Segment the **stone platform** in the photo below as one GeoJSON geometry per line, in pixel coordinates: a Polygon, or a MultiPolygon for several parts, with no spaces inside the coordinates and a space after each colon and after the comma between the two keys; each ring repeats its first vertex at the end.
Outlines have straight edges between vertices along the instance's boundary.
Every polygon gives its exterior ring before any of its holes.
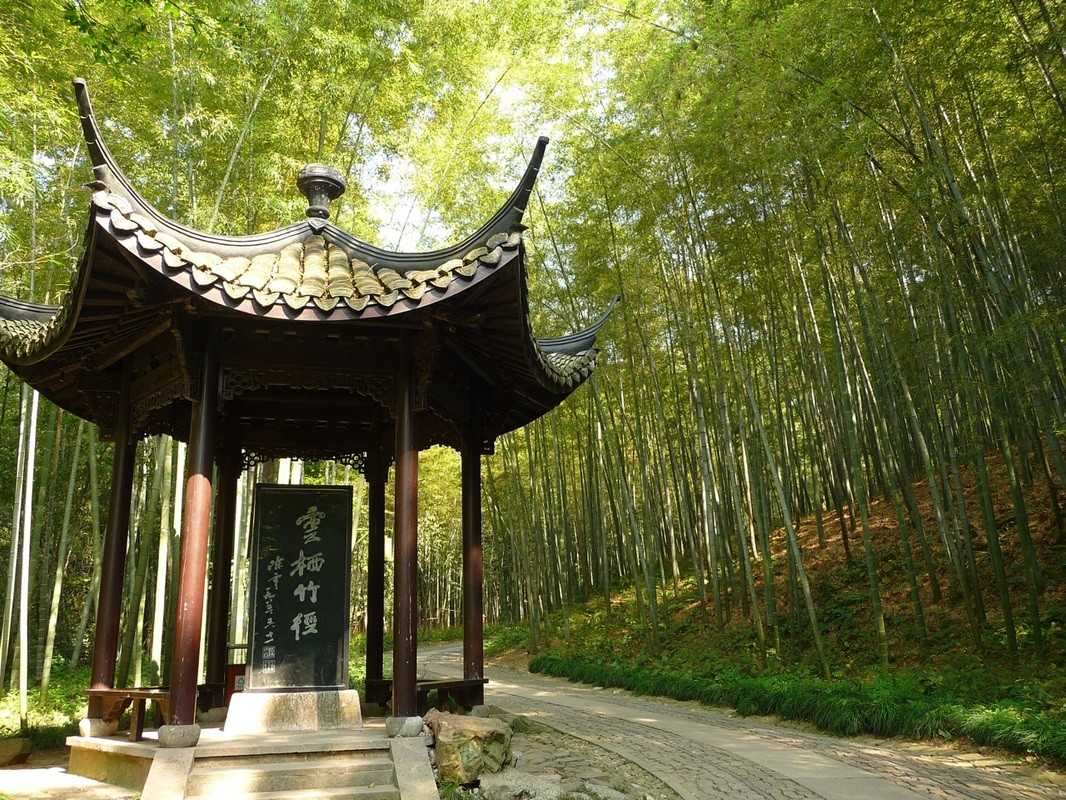
{"type": "Polygon", "coordinates": [[[370,720],[358,728],[336,730],[230,734],[218,728],[204,728],[195,748],[160,748],[156,731],[146,731],[144,741],[132,742],[123,734],[107,737],[70,737],[66,742],[71,748],[69,773],[139,791],[143,800],[178,800],[223,796],[230,800],[273,800],[282,798],[359,797],[368,800],[436,800],[438,796],[424,738],[388,739],[382,720],[370,720]]]}

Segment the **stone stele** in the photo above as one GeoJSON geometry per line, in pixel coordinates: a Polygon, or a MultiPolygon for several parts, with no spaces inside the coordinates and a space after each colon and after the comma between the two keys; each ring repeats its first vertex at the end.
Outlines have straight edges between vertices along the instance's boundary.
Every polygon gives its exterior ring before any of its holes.
{"type": "Polygon", "coordinates": [[[472,782],[484,771],[497,773],[510,758],[511,729],[506,723],[496,719],[430,712],[426,718],[435,736],[437,762],[442,780],[463,784],[472,782]]]}

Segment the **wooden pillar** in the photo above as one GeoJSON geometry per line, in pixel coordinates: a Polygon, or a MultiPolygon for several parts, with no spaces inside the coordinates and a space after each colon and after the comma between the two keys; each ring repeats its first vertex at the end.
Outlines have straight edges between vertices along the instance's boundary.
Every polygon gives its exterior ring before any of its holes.
{"type": "Polygon", "coordinates": [[[380,436],[373,436],[374,440],[367,454],[365,472],[368,485],[368,531],[366,629],[366,677],[368,681],[383,679],[384,637],[384,588],[385,566],[384,539],[385,541],[387,466],[381,450],[380,436]]]}
{"type": "Polygon", "coordinates": [[[462,489],[463,569],[462,599],[464,655],[464,679],[479,679],[484,677],[483,620],[483,571],[480,440],[467,434],[464,438],[461,455],[462,489]]]}
{"type": "MultiPolygon", "coordinates": [[[[218,483],[215,507],[214,539],[211,581],[208,604],[207,625],[206,683],[224,686],[226,677],[229,614],[231,595],[238,485],[242,469],[240,447],[233,441],[227,442],[220,460],[217,478],[218,483]]],[[[213,702],[221,705],[222,695],[221,690],[213,702]]]]}
{"type": "Polygon", "coordinates": [[[405,337],[400,344],[399,367],[393,389],[393,397],[396,407],[394,548],[394,625],[392,713],[394,717],[412,717],[416,715],[417,640],[417,556],[418,466],[417,434],[415,429],[413,357],[409,343],[405,337]]]}
{"type": "MultiPolygon", "coordinates": [[[[137,442],[130,437],[130,369],[128,360],[123,375],[113,426],[115,444],[107,522],[104,537],[91,676],[91,689],[114,688],[122,599],[122,587],[125,570],[137,442]]],[[[90,702],[88,717],[100,718],[100,700],[93,698],[90,702]]]]}
{"type": "Polygon", "coordinates": [[[214,336],[204,349],[200,382],[201,399],[193,404],[189,443],[188,470],[182,528],[180,573],[170,682],[171,698],[171,725],[192,725],[195,721],[200,642],[202,630],[203,603],[208,551],[208,536],[211,519],[213,458],[219,384],[218,341],[214,336]]]}

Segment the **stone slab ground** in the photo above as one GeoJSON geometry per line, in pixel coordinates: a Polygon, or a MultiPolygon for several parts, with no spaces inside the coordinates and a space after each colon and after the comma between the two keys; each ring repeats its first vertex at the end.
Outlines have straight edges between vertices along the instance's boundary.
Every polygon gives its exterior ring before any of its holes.
{"type": "MultiPolygon", "coordinates": [[[[522,716],[549,730],[534,747],[553,743],[560,755],[544,757],[543,775],[607,786],[631,798],[676,796],[686,800],[912,800],[932,797],[947,800],[1043,800],[1066,797],[1066,775],[1034,762],[993,752],[970,752],[946,746],[869,738],[843,739],[770,719],[738,717],[731,711],[571,683],[496,664],[487,669],[486,701],[509,714],[522,716]],[[627,773],[611,763],[612,756],[629,765],[627,773]],[[604,772],[615,780],[600,784],[604,772]]],[[[420,652],[420,674],[452,676],[462,670],[461,646],[441,646],[420,652]]],[[[523,743],[517,739],[513,748],[521,754],[523,743]]],[[[618,800],[592,791],[589,795],[618,800]]]]}

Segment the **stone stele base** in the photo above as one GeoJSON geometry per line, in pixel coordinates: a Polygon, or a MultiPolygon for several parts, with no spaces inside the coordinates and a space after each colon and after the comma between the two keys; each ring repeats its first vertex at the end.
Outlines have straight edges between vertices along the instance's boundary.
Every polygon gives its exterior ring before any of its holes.
{"type": "Polygon", "coordinates": [[[323,690],[288,692],[237,692],[232,695],[223,731],[229,735],[267,733],[271,732],[355,729],[362,727],[362,718],[358,691],[353,690],[323,690]]]}

